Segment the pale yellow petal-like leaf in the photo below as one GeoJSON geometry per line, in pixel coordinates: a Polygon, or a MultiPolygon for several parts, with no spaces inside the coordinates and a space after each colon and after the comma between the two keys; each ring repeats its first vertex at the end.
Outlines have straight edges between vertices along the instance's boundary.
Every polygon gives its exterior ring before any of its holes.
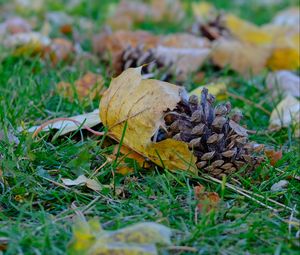
{"type": "Polygon", "coordinates": [[[273,111],[270,118],[270,123],[269,128],[272,129],[279,129],[282,127],[287,127],[291,125],[296,127],[295,135],[298,136],[300,135],[300,102],[294,97],[289,95],[281,101],[273,111]]]}

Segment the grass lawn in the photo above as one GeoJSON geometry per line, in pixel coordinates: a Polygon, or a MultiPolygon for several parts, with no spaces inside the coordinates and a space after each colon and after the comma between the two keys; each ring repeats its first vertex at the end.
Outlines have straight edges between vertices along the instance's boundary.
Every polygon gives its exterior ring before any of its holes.
{"type": "MultiPolygon", "coordinates": [[[[289,209],[265,200],[272,199],[290,208],[300,209],[300,182],[292,177],[300,174],[299,168],[300,160],[299,141],[292,136],[293,130],[289,129],[263,135],[253,135],[251,139],[284,151],[283,157],[274,167],[267,161],[262,164],[251,177],[234,176],[246,189],[261,196],[251,195],[247,197],[216,182],[208,181],[200,175],[195,177],[183,172],[170,172],[155,166],[148,171],[135,166],[135,172],[126,176],[114,174],[115,163],[108,164],[95,175],[100,183],[108,185],[100,192],[94,192],[84,187],[75,187],[67,189],[58,185],[62,178],[75,178],[81,174],[89,176],[106,161],[106,155],[112,153],[113,148],[104,146],[102,138],[85,135],[81,140],[79,132],[54,139],[46,133],[33,140],[28,132],[17,133],[17,127],[30,127],[52,118],[71,116],[91,111],[99,106],[99,102],[86,99],[83,103],[76,99],[72,102],[61,97],[54,88],[61,80],[74,81],[89,70],[104,75],[106,85],[110,83],[110,78],[106,73],[106,66],[99,62],[88,61],[82,65],[70,66],[63,64],[53,67],[37,58],[16,57],[0,49],[0,130],[17,134],[19,141],[18,145],[5,139],[0,141],[0,237],[9,239],[5,254],[66,254],[67,245],[72,236],[73,216],[79,211],[89,218],[97,215],[105,229],[116,229],[143,221],[155,221],[173,228],[173,243],[177,246],[187,246],[196,248],[199,254],[299,254],[299,222],[292,217],[289,209]],[[195,213],[196,202],[192,188],[198,183],[204,185],[208,191],[216,191],[222,199],[219,209],[208,213],[195,213]],[[289,185],[284,191],[271,192],[269,187],[281,180],[289,180],[289,185]]],[[[255,103],[250,105],[244,100],[229,98],[233,106],[242,110],[245,116],[243,121],[251,130],[266,130],[268,126],[269,116],[255,106],[259,103],[270,112],[281,98],[274,101],[265,84],[266,71],[259,76],[246,79],[228,70],[214,72],[208,67],[203,67],[210,75],[207,80],[216,77],[232,79],[232,85],[228,90],[255,103]]],[[[293,3],[288,0],[274,7],[260,6],[249,0],[243,8],[232,1],[218,0],[213,2],[218,7],[260,24],[270,21],[276,12],[293,3]]],[[[87,1],[71,16],[87,16],[100,26],[103,22],[111,4],[118,1],[96,1],[87,1]]],[[[180,32],[186,24],[165,24],[161,25],[145,22],[139,27],[158,33],[180,32]]],[[[49,10],[56,10],[63,7],[49,2],[49,10]]],[[[83,48],[88,51],[92,48],[88,40],[83,48]]],[[[7,1],[0,0],[0,9],[7,1]]],[[[187,251],[175,254],[195,254],[187,251]]],[[[197,84],[189,84],[190,89],[197,84]]],[[[296,219],[300,215],[294,212],[296,219]]]]}

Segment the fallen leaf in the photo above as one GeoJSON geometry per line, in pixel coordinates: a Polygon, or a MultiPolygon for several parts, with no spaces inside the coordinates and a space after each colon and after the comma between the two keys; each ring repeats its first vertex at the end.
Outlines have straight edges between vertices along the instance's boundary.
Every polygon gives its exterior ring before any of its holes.
{"type": "Polygon", "coordinates": [[[292,27],[297,31],[299,32],[300,28],[300,11],[299,7],[293,7],[286,9],[276,14],[272,21],[272,24],[274,24],[278,26],[285,26],[292,27]]]}
{"type": "Polygon", "coordinates": [[[170,237],[171,235],[171,230],[165,226],[152,222],[138,223],[118,230],[112,231],[103,230],[97,219],[88,220],[88,222],[81,220],[77,220],[73,229],[73,237],[68,248],[68,254],[92,255],[101,254],[119,254],[128,255],[132,254],[151,255],[158,255],[158,246],[167,246],[171,245],[170,237]]]}
{"type": "Polygon", "coordinates": [[[90,179],[84,176],[85,175],[81,175],[74,180],[69,179],[65,178],[61,178],[62,181],[64,185],[69,186],[74,186],[85,185],[89,188],[95,191],[100,191],[101,189],[101,185],[95,180],[90,179]]]}
{"type": "Polygon", "coordinates": [[[20,17],[11,17],[4,22],[0,24],[0,29],[1,33],[8,34],[26,33],[31,31],[32,29],[32,28],[29,22],[20,17]]]}
{"type": "Polygon", "coordinates": [[[215,192],[207,192],[205,191],[205,187],[202,185],[198,184],[198,185],[194,187],[195,198],[196,198],[198,203],[197,205],[197,209],[198,207],[199,211],[204,212],[202,211],[208,212],[216,208],[220,201],[220,199],[219,195],[215,192]]]}
{"type": "Polygon", "coordinates": [[[289,182],[286,180],[280,180],[280,181],[272,185],[271,189],[270,190],[274,192],[282,191],[283,190],[288,186],[289,182]]]}
{"type": "Polygon", "coordinates": [[[278,161],[282,158],[282,150],[277,151],[273,150],[265,150],[265,153],[268,158],[269,158],[270,162],[271,165],[274,166],[275,166],[278,161]]]}
{"type": "Polygon", "coordinates": [[[277,96],[278,94],[282,94],[286,96],[289,95],[296,97],[300,97],[300,77],[297,75],[289,71],[279,71],[277,72],[271,73],[267,76],[266,83],[268,87],[273,93],[274,96],[277,96]]]}
{"type": "Polygon", "coordinates": [[[300,67],[300,56],[299,49],[291,47],[278,47],[273,50],[271,55],[268,59],[267,61],[267,65],[270,69],[275,70],[295,70],[300,67]]]}
{"type": "Polygon", "coordinates": [[[100,97],[101,93],[103,93],[104,89],[104,81],[102,76],[91,72],[88,72],[74,83],[74,90],[73,90],[73,86],[70,83],[66,82],[61,82],[57,84],[57,89],[60,94],[64,97],[70,99],[68,100],[73,101],[74,97],[74,91],[75,90],[79,100],[83,100],[84,98],[88,98],[91,100],[93,100],[100,97]]]}
{"type": "Polygon", "coordinates": [[[277,129],[277,130],[283,127],[289,127],[290,125],[295,126],[295,136],[298,137],[300,136],[300,104],[299,102],[295,97],[288,95],[280,102],[272,112],[270,118],[269,129],[277,129]]]}
{"type": "Polygon", "coordinates": [[[212,60],[214,64],[218,66],[223,68],[228,65],[234,70],[241,74],[246,76],[250,74],[256,74],[262,71],[266,65],[268,59],[270,55],[270,50],[263,47],[250,44],[245,42],[241,42],[236,40],[221,39],[215,42],[212,53],[212,60]]]}
{"type": "Polygon", "coordinates": [[[108,25],[114,30],[126,29],[129,30],[135,25],[142,22],[150,19],[155,22],[158,22],[162,21],[166,22],[178,22],[183,18],[184,14],[183,10],[179,1],[175,0],[151,0],[147,3],[138,1],[128,0],[122,0],[118,5],[113,15],[109,17],[106,23],[108,25]]]}
{"type": "Polygon", "coordinates": [[[192,5],[192,10],[194,15],[197,19],[199,21],[204,22],[212,17],[213,17],[217,16],[217,12],[216,8],[212,4],[205,1],[200,1],[202,2],[193,2],[192,5]]]}
{"type": "Polygon", "coordinates": [[[156,80],[143,80],[141,74],[141,68],[129,68],[111,82],[109,89],[105,91],[100,103],[100,117],[103,123],[108,129],[109,135],[118,141],[122,139],[124,145],[142,155],[157,164],[172,169],[187,169],[194,170],[195,158],[188,148],[186,143],[172,139],[167,139],[161,142],[153,143],[151,138],[163,123],[164,125],[163,115],[166,110],[175,108],[180,99],[181,88],[174,85],[156,80]]]}
{"type": "Polygon", "coordinates": [[[174,73],[177,74],[176,79],[180,81],[182,80],[186,80],[187,76],[193,72],[194,72],[200,68],[209,55],[211,51],[209,48],[204,48],[200,49],[194,48],[173,48],[160,46],[156,48],[156,52],[158,57],[162,57],[170,59],[172,65],[175,70],[174,73]]]}
{"type": "Polygon", "coordinates": [[[55,65],[59,62],[62,61],[66,61],[71,59],[72,55],[75,51],[73,44],[69,41],[65,39],[61,38],[56,38],[52,40],[50,45],[44,49],[45,53],[44,54],[49,57],[53,64],[55,65]]]}
{"type": "Polygon", "coordinates": [[[98,54],[102,56],[103,59],[107,61],[112,63],[114,70],[117,70],[116,73],[120,73],[121,66],[121,55],[125,49],[129,46],[134,47],[138,46],[140,44],[144,45],[145,49],[153,48],[157,46],[159,41],[159,37],[155,36],[150,33],[143,31],[118,31],[113,33],[108,32],[104,32],[98,35],[93,37],[93,51],[98,54]]]}
{"type": "MultiPolygon", "coordinates": [[[[65,120],[63,119],[47,125],[43,126],[42,131],[46,131],[46,132],[52,129],[56,129],[59,136],[64,135],[73,131],[76,131],[82,125],[89,127],[93,127],[101,123],[101,121],[99,117],[99,110],[97,109],[92,112],[67,118],[67,119],[71,119],[75,121],[65,120]]],[[[30,133],[34,133],[37,129],[41,128],[41,126],[35,126],[28,129],[29,134],[30,133]]],[[[23,128],[19,128],[20,131],[24,130],[23,128]]]]}
{"type": "Polygon", "coordinates": [[[259,27],[234,15],[230,14],[229,14],[224,17],[225,22],[225,26],[229,29],[232,35],[236,38],[244,42],[257,45],[269,45],[273,42],[273,37],[268,32],[263,30],[259,27]]]}

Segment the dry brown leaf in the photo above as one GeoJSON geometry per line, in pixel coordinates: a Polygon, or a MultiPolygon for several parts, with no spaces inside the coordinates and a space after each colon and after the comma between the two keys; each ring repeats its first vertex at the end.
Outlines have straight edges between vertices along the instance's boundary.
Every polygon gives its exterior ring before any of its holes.
{"type": "MultiPolygon", "coordinates": [[[[87,97],[92,100],[98,97],[103,93],[104,89],[104,81],[102,76],[91,72],[88,72],[74,83],[74,88],[79,99],[82,100],[87,97]]],[[[60,94],[64,97],[68,98],[69,100],[73,101],[74,97],[74,93],[73,88],[71,84],[67,82],[61,82],[57,84],[57,89],[60,94]]]]}
{"type": "Polygon", "coordinates": [[[216,208],[220,201],[220,199],[219,195],[215,192],[209,192],[205,191],[205,187],[203,185],[199,184],[198,185],[194,187],[195,198],[196,198],[198,202],[197,207],[200,210],[198,211],[204,212],[202,211],[208,212],[216,208]]]}
{"type": "Polygon", "coordinates": [[[278,161],[282,158],[282,150],[277,151],[273,150],[265,150],[265,153],[269,160],[270,160],[270,164],[273,166],[275,166],[278,161]]]}
{"type": "Polygon", "coordinates": [[[300,77],[297,75],[289,71],[277,71],[279,72],[270,73],[266,79],[266,83],[268,87],[273,93],[274,96],[277,96],[278,94],[289,95],[297,97],[300,97],[300,77]]]}
{"type": "Polygon", "coordinates": [[[127,0],[122,0],[117,7],[114,14],[107,20],[106,24],[110,26],[114,30],[127,29],[131,29],[135,25],[144,21],[150,19],[155,22],[166,21],[177,22],[183,18],[184,14],[183,10],[179,1],[175,0],[150,0],[149,3],[144,3],[139,1],[127,0]]]}
{"type": "Polygon", "coordinates": [[[119,76],[113,79],[108,90],[104,94],[100,103],[100,117],[104,124],[108,129],[110,136],[119,142],[123,137],[123,144],[159,165],[167,168],[171,170],[178,169],[195,170],[195,158],[189,150],[186,143],[169,139],[154,144],[151,139],[160,126],[164,124],[163,117],[163,113],[168,109],[173,109],[180,100],[180,87],[168,83],[155,80],[142,80],[141,72],[141,68],[131,68],[126,70],[119,76]],[[122,134],[126,128],[124,138],[122,134]]]}
{"type": "Polygon", "coordinates": [[[53,39],[49,47],[46,47],[44,51],[45,51],[45,55],[50,57],[51,60],[54,65],[61,61],[66,61],[71,59],[72,55],[75,51],[73,44],[69,41],[65,39],[61,38],[56,38],[54,39],[53,39]]]}
{"type": "Polygon", "coordinates": [[[212,54],[212,60],[217,66],[224,67],[228,65],[234,70],[243,75],[256,74],[263,70],[266,64],[267,60],[270,55],[270,50],[263,47],[259,46],[252,45],[248,43],[235,40],[231,40],[221,39],[216,42],[213,49],[212,54]]]}

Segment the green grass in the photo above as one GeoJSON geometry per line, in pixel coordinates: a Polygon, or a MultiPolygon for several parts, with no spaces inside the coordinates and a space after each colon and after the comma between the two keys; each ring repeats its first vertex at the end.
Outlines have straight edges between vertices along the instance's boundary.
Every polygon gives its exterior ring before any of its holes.
{"type": "MultiPolygon", "coordinates": [[[[20,141],[17,145],[5,140],[0,141],[0,168],[2,172],[0,179],[0,237],[6,237],[9,241],[5,254],[65,254],[67,245],[72,236],[73,219],[77,211],[82,211],[87,218],[98,216],[105,229],[116,229],[143,221],[154,221],[170,226],[173,230],[173,245],[195,247],[199,254],[298,254],[300,242],[296,237],[297,230],[299,236],[299,222],[289,223],[290,211],[268,202],[266,198],[273,199],[287,206],[300,210],[300,183],[292,177],[299,174],[299,141],[292,136],[293,132],[291,128],[267,135],[252,135],[252,139],[278,149],[283,148],[284,152],[283,158],[273,168],[267,160],[251,177],[234,176],[248,190],[263,196],[260,201],[279,210],[277,213],[238,193],[212,181],[208,181],[201,176],[192,176],[183,172],[171,172],[154,166],[149,171],[135,166],[135,172],[127,176],[113,175],[115,162],[106,165],[95,177],[105,186],[99,194],[83,187],[63,188],[52,182],[61,183],[61,178],[75,178],[82,173],[89,177],[106,159],[106,154],[112,153],[112,146],[103,146],[103,139],[85,135],[82,141],[78,133],[55,139],[48,134],[33,140],[27,132],[16,133],[19,126],[30,127],[47,119],[70,116],[90,111],[98,107],[99,102],[86,100],[83,104],[77,100],[71,102],[59,96],[55,88],[60,80],[73,81],[88,70],[105,74],[105,65],[89,63],[69,69],[65,63],[53,68],[38,59],[24,58],[16,58],[1,50],[0,55],[0,131],[15,133],[20,141]],[[197,203],[194,196],[193,187],[198,183],[203,185],[210,191],[216,191],[222,199],[219,209],[210,213],[200,213],[195,221],[195,207],[197,203]],[[288,180],[289,184],[286,190],[274,193],[269,190],[273,184],[284,179],[288,180]]],[[[230,92],[240,95],[255,103],[264,102],[263,107],[271,111],[280,98],[275,103],[271,98],[271,92],[266,89],[265,74],[248,80],[227,71],[216,73],[211,72],[208,80],[214,77],[229,78],[233,80],[230,92]]],[[[229,1],[219,0],[215,4],[259,24],[269,21],[276,11],[289,4],[289,1],[270,9],[249,4],[252,8],[247,9],[238,7],[229,1]]],[[[243,100],[230,99],[234,107],[240,108],[245,114],[244,122],[250,129],[267,130],[269,116],[254,106],[246,104],[243,100]]],[[[72,11],[71,15],[92,17],[99,24],[103,23],[105,10],[108,10],[110,1],[104,1],[100,7],[95,0],[87,3],[72,11]]],[[[142,24],[142,28],[159,33],[167,33],[183,29],[172,25],[158,26],[147,22],[142,24]]],[[[55,10],[62,8],[62,4],[49,4],[49,8],[55,10]]],[[[105,76],[108,85],[111,77],[105,76]]]]}

